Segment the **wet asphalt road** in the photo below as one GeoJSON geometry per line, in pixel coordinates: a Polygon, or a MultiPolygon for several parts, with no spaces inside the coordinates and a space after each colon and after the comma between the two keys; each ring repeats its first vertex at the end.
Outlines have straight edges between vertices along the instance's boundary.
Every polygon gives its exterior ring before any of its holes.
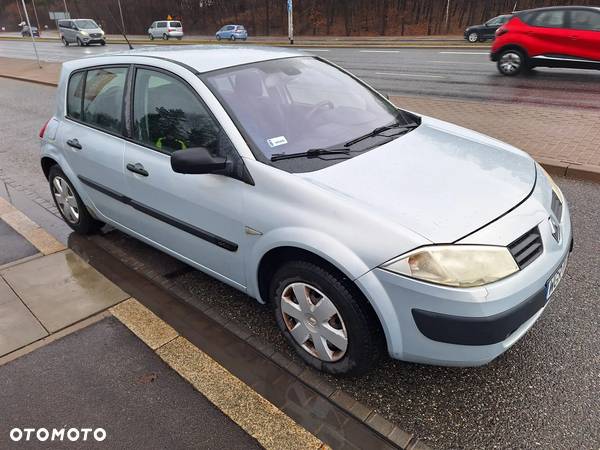
{"type": "MultiPolygon", "coordinates": [[[[600,71],[587,71],[537,68],[530,76],[506,77],[500,75],[490,60],[486,49],[457,48],[453,49],[409,49],[327,48],[313,48],[305,50],[318,56],[328,59],[367,81],[377,89],[390,95],[427,95],[484,101],[500,101],[533,104],[553,105],[574,108],[600,109],[600,71]]],[[[59,43],[43,42],[38,44],[39,53],[44,60],[59,62],[84,56],[128,49],[125,45],[111,44],[106,46],[74,47],[65,48],[59,43]]],[[[4,56],[16,58],[35,58],[30,41],[0,41],[0,57],[4,56]]]]}
{"type": "MultiPolygon", "coordinates": [[[[570,203],[575,234],[575,249],[566,275],[547,310],[531,331],[502,357],[482,368],[466,369],[430,367],[386,360],[365,377],[350,379],[329,379],[360,400],[374,407],[385,416],[437,448],[584,448],[597,449],[600,445],[600,412],[598,398],[600,391],[600,361],[598,332],[600,313],[600,242],[598,236],[600,217],[600,186],[593,183],[558,178],[557,182],[561,185],[570,203]]],[[[40,125],[50,116],[54,90],[47,87],[0,79],[0,127],[3,143],[0,149],[0,177],[25,186],[36,197],[49,199],[48,189],[38,166],[38,141],[36,135],[40,125]],[[20,99],[34,102],[35,106],[23,105],[20,99]]],[[[271,310],[194,270],[173,276],[180,288],[193,293],[195,302],[210,303],[223,315],[237,321],[291,356],[290,349],[276,330],[271,310]]],[[[111,232],[104,238],[163,273],[179,265],[173,260],[117,232],[111,232]]],[[[58,227],[50,220],[43,225],[58,227]]]]}

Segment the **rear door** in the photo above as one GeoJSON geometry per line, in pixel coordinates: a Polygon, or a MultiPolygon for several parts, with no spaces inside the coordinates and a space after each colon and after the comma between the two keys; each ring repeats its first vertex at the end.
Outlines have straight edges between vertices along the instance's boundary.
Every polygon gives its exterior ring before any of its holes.
{"type": "Polygon", "coordinates": [[[572,43],[569,37],[569,31],[566,27],[566,10],[558,9],[552,9],[550,10],[544,10],[534,13],[529,20],[529,27],[524,31],[527,39],[527,49],[530,56],[564,56],[570,54],[572,43]]]}
{"type": "Polygon", "coordinates": [[[125,181],[123,173],[124,140],[122,136],[123,118],[123,101],[129,66],[107,66],[78,71],[71,75],[67,91],[67,115],[60,128],[60,140],[68,164],[77,179],[72,181],[84,186],[84,190],[96,209],[106,218],[122,223],[130,212],[124,204],[116,200],[125,193],[125,181]]]}
{"type": "Polygon", "coordinates": [[[242,221],[242,194],[250,185],[231,177],[213,174],[191,175],[174,173],[169,158],[174,151],[198,147],[208,148],[212,153],[226,156],[232,162],[241,159],[225,133],[192,87],[176,75],[155,68],[137,67],[135,75],[131,142],[126,143],[125,155],[126,177],[133,207],[130,227],[154,242],[198,265],[209,273],[222,276],[224,280],[242,288],[246,283],[243,267],[243,243],[245,236],[242,221]]]}
{"type": "Polygon", "coordinates": [[[575,9],[569,11],[568,18],[569,37],[572,43],[571,50],[571,55],[578,58],[600,61],[600,10],[597,11],[585,9],[575,9]]]}

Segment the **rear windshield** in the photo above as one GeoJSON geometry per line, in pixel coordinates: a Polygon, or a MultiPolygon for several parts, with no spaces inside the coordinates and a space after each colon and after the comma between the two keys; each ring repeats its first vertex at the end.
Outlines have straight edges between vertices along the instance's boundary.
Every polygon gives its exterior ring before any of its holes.
{"type": "Polygon", "coordinates": [[[95,29],[100,27],[92,20],[84,19],[86,20],[75,20],[74,22],[78,28],[83,29],[95,29]]]}
{"type": "Polygon", "coordinates": [[[175,28],[179,28],[182,27],[181,22],[170,22],[170,26],[175,28]]]}
{"type": "Polygon", "coordinates": [[[245,29],[245,27],[243,26],[237,26],[237,29],[241,31],[244,31],[245,29]]]}

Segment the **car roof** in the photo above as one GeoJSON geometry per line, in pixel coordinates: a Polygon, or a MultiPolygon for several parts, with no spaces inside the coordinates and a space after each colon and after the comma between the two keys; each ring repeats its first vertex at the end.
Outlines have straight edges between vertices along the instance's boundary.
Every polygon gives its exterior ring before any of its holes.
{"type": "Polygon", "coordinates": [[[542,11],[559,10],[590,10],[600,12],[600,7],[584,6],[575,6],[556,6],[536,8],[526,10],[522,10],[514,13],[516,15],[542,11]]]}
{"type": "Polygon", "coordinates": [[[171,61],[189,67],[197,72],[202,73],[234,66],[269,60],[301,56],[306,55],[301,52],[282,48],[259,46],[207,45],[191,45],[189,46],[174,46],[144,47],[137,49],[94,56],[86,59],[101,60],[111,56],[130,56],[137,57],[141,56],[171,61]]]}

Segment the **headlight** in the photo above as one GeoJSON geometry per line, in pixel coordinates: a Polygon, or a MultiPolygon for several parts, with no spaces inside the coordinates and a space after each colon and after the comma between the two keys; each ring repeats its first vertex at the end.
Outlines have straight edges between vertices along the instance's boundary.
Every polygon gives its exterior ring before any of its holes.
{"type": "Polygon", "coordinates": [[[85,36],[89,36],[89,33],[86,31],[81,31],[81,34],[85,36]]]}
{"type": "Polygon", "coordinates": [[[556,195],[562,204],[564,204],[564,196],[561,190],[548,173],[541,165],[542,164],[538,164],[538,167],[543,174],[545,174],[545,175],[549,182],[553,191],[556,195]]]}
{"type": "Polygon", "coordinates": [[[514,259],[506,247],[471,245],[439,245],[419,248],[381,266],[385,269],[417,279],[438,284],[462,288],[479,286],[494,282],[517,272],[519,269],[514,259]]]}

